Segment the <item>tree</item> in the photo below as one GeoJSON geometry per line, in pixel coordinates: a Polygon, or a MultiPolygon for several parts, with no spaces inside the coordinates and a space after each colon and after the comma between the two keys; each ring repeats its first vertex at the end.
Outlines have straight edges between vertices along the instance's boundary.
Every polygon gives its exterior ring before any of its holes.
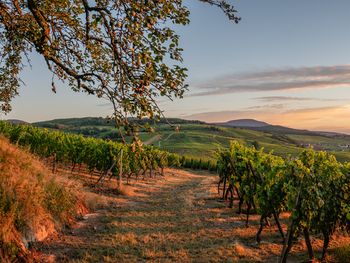
{"type": "MultiPolygon", "coordinates": [[[[52,89],[55,93],[55,79],[64,80],[75,91],[83,91],[109,100],[114,108],[113,116],[118,127],[128,124],[127,116],[159,118],[162,113],[156,102],[157,96],[165,96],[170,99],[182,96],[188,85],[184,83],[187,69],[181,66],[182,59],[181,54],[182,50],[179,46],[179,36],[170,27],[170,23],[184,25],[189,24],[189,10],[183,5],[182,0],[42,0],[2,0],[0,4],[0,102],[4,113],[11,111],[11,99],[17,95],[20,82],[19,74],[23,68],[23,58],[28,58],[34,50],[44,58],[48,68],[52,73],[52,89]]],[[[235,15],[236,10],[225,1],[219,0],[198,0],[221,8],[230,19],[237,23],[240,18],[235,15]]]]}
{"type": "Polygon", "coordinates": [[[199,0],[199,1],[210,4],[210,5],[215,6],[219,8],[226,14],[228,18],[236,23],[238,23],[241,19],[240,17],[236,15],[237,11],[233,6],[226,1],[224,0],[199,0]]]}

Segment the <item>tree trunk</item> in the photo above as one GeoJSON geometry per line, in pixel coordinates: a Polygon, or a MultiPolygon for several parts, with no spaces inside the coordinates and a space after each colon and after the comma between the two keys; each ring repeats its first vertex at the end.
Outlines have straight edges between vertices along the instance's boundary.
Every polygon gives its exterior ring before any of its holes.
{"type": "Polygon", "coordinates": [[[327,231],[323,231],[324,241],[322,253],[322,257],[321,260],[323,263],[325,260],[326,254],[329,243],[330,238],[329,238],[330,236],[328,232],[327,231]]]}
{"type": "Polygon", "coordinates": [[[306,228],[304,228],[304,236],[308,251],[309,257],[309,258],[311,261],[314,260],[314,254],[312,246],[310,239],[309,230],[306,228]]]}
{"type": "Polygon", "coordinates": [[[223,183],[224,183],[223,188],[223,195],[222,199],[224,200],[225,199],[225,195],[226,183],[226,178],[227,180],[226,176],[227,175],[225,175],[223,183]]]}
{"type": "MultiPolygon", "coordinates": [[[[295,219],[294,220],[291,214],[290,224],[288,228],[287,234],[282,251],[281,257],[280,258],[279,263],[286,263],[288,254],[292,246],[292,242],[294,231],[294,226],[295,222],[298,222],[299,218],[295,219]]],[[[293,210],[296,209],[300,209],[301,201],[300,197],[302,188],[302,182],[300,182],[299,188],[296,200],[295,201],[295,205],[293,210]]]]}
{"type": "Polygon", "coordinates": [[[76,164],[74,161],[72,165],[71,173],[73,173],[75,168],[76,164]]]}
{"type": "Polygon", "coordinates": [[[279,261],[279,263],[286,263],[287,261],[287,257],[290,250],[292,246],[292,242],[294,229],[294,221],[292,221],[292,222],[287,233],[287,236],[285,240],[283,248],[281,257],[279,261]]]}
{"type": "Polygon", "coordinates": [[[246,223],[246,227],[250,226],[249,225],[249,218],[251,207],[251,203],[249,202],[247,202],[247,210],[246,223]]]}
{"type": "Polygon", "coordinates": [[[275,212],[273,212],[273,215],[277,225],[283,241],[284,243],[285,239],[284,233],[279,220],[279,215],[275,212]]]}
{"type": "Polygon", "coordinates": [[[258,231],[256,235],[256,240],[258,244],[259,245],[261,241],[261,237],[260,236],[262,231],[264,227],[264,220],[266,219],[265,215],[262,215],[260,219],[260,226],[258,231]]]}
{"type": "Polygon", "coordinates": [[[229,208],[233,208],[234,198],[234,190],[232,186],[231,191],[231,195],[230,199],[229,208]]]}

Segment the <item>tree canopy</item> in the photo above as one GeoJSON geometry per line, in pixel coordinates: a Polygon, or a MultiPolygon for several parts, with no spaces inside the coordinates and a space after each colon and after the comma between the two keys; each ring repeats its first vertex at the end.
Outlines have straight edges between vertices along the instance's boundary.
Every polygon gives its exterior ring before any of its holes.
{"type": "MultiPolygon", "coordinates": [[[[185,83],[186,69],[182,65],[182,50],[179,44],[179,37],[171,27],[171,23],[181,25],[189,24],[189,11],[181,0],[33,0],[0,0],[0,104],[4,113],[11,111],[11,99],[17,95],[21,81],[19,76],[24,64],[28,62],[31,52],[35,51],[45,59],[48,68],[52,73],[52,91],[56,91],[55,80],[63,80],[75,91],[83,91],[109,100],[114,108],[113,116],[119,126],[127,123],[127,116],[157,118],[162,114],[156,102],[157,96],[165,96],[171,99],[182,96],[187,87],[185,83]]],[[[221,8],[230,19],[237,23],[240,18],[236,16],[236,10],[224,0],[198,0],[221,8]]]]}

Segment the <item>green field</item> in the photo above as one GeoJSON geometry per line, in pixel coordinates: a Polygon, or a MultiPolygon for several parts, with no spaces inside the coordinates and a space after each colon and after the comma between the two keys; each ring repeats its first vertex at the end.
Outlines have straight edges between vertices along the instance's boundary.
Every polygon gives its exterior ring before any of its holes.
{"type": "MultiPolygon", "coordinates": [[[[155,132],[151,133],[147,132],[141,130],[139,136],[145,142],[150,140],[151,144],[165,150],[187,156],[208,159],[215,159],[215,153],[218,149],[228,147],[231,140],[237,140],[248,145],[257,145],[261,148],[262,146],[267,152],[272,151],[276,154],[281,156],[296,155],[301,152],[304,148],[311,146],[317,150],[326,150],[335,154],[340,161],[350,161],[350,149],[344,146],[350,144],[350,136],[342,136],[338,135],[330,136],[321,135],[317,133],[313,135],[307,134],[294,133],[292,129],[289,133],[282,134],[280,131],[260,131],[240,128],[224,127],[211,125],[196,121],[188,121],[177,119],[170,119],[171,126],[164,121],[153,125],[155,132]],[[179,132],[174,128],[179,127],[179,132]]],[[[75,119],[65,119],[36,123],[34,125],[63,131],[73,133],[78,133],[83,135],[115,140],[120,140],[119,134],[112,123],[100,118],[77,118],[75,119]]]]}

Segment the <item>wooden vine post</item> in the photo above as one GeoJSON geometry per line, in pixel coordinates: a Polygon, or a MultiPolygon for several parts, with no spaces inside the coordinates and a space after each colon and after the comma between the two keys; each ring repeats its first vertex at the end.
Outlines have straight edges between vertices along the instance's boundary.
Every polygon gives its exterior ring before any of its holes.
{"type": "MultiPolygon", "coordinates": [[[[283,247],[281,256],[278,262],[279,263],[286,263],[288,254],[289,253],[292,246],[295,224],[298,219],[293,219],[293,217],[291,214],[290,223],[288,229],[287,234],[283,247]]],[[[300,209],[301,197],[300,198],[302,187],[302,183],[301,181],[299,188],[298,193],[293,211],[292,212],[297,209],[300,209]]]]}
{"type": "Polygon", "coordinates": [[[123,172],[122,170],[122,166],[123,162],[122,164],[123,154],[123,149],[121,149],[119,157],[119,176],[118,185],[118,189],[121,190],[122,186],[122,176],[123,172]]]}

